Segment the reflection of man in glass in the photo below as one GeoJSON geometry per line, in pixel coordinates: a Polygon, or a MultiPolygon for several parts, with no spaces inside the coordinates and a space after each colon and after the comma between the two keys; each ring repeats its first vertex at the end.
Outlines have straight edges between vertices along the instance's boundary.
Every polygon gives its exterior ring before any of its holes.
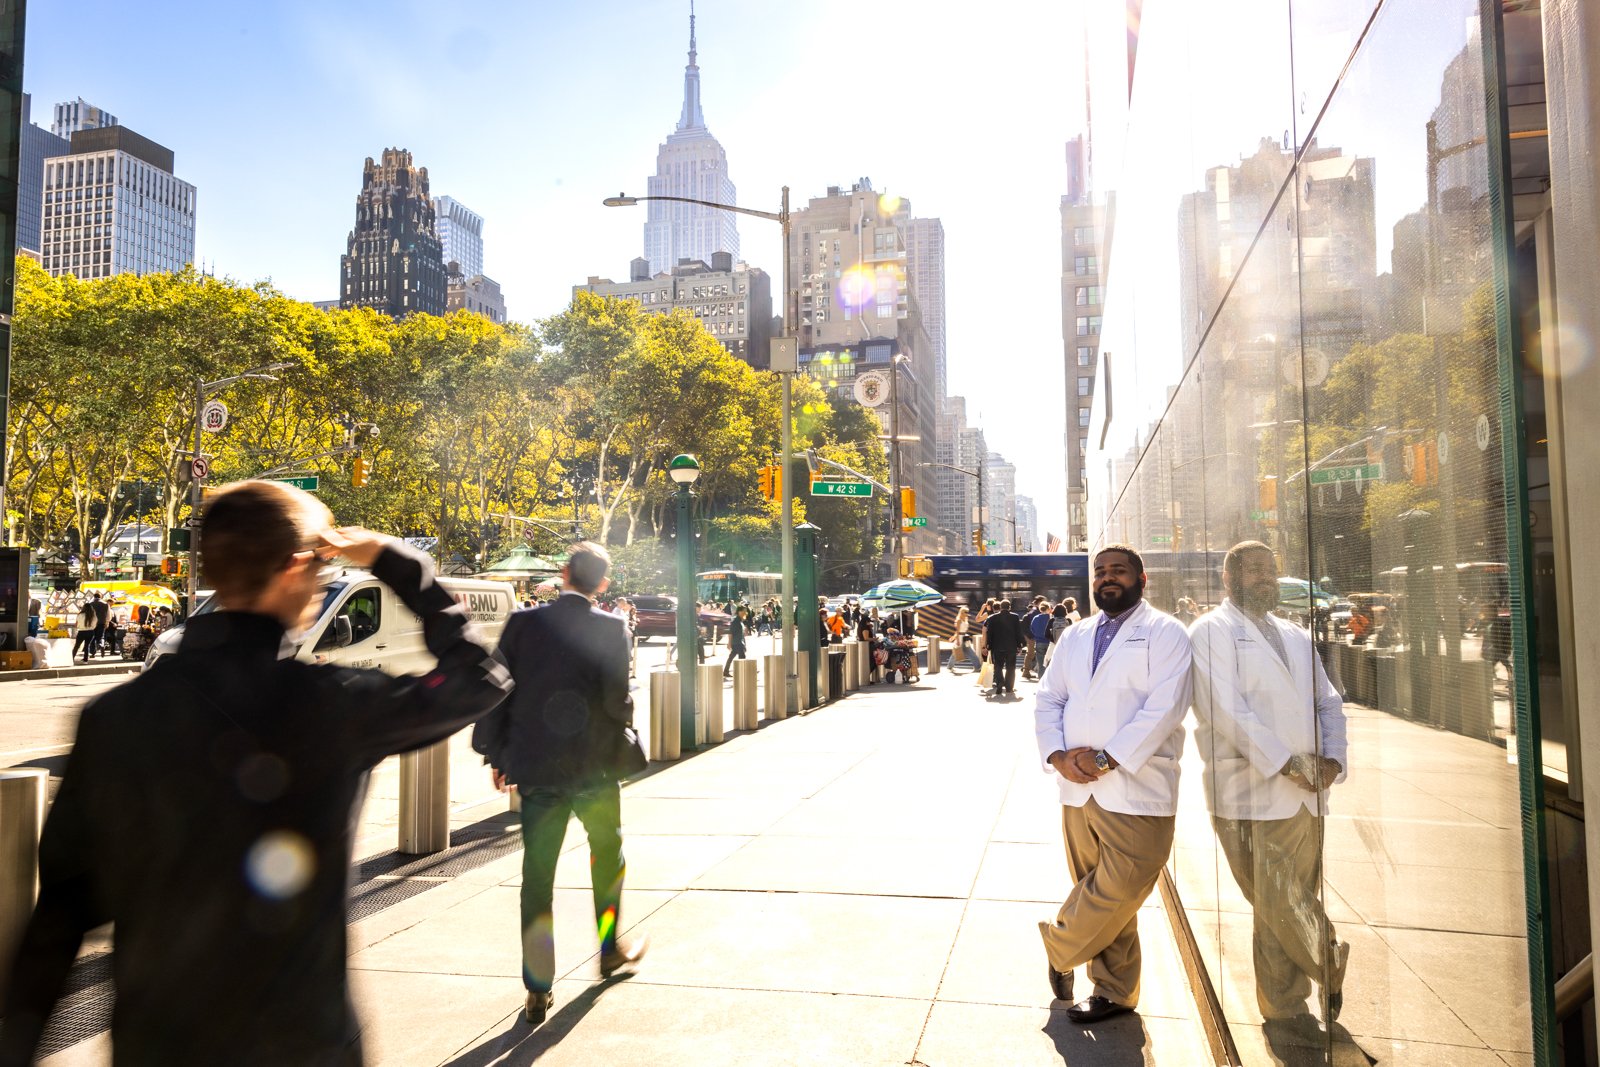
{"type": "Polygon", "coordinates": [[[1272,551],[1260,541],[1245,541],[1228,550],[1222,571],[1227,600],[1191,626],[1197,742],[1208,766],[1205,787],[1215,830],[1237,883],[1254,910],[1253,949],[1258,1005],[1266,1020],[1303,1015],[1312,980],[1327,994],[1329,1023],[1339,1015],[1349,944],[1337,942],[1320,898],[1321,818],[1326,812],[1327,786],[1345,779],[1347,766],[1345,720],[1341,697],[1329,681],[1307,631],[1269,614],[1278,604],[1277,565],[1272,551]]]}

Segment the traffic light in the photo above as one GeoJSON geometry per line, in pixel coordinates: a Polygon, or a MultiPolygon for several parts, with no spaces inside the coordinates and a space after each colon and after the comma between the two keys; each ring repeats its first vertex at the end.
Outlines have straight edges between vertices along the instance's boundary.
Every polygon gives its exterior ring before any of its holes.
{"type": "Polygon", "coordinates": [[[776,499],[778,494],[778,468],[774,466],[761,466],[758,471],[760,492],[764,498],[770,501],[776,499]]]}
{"type": "Polygon", "coordinates": [[[901,513],[902,519],[911,518],[917,516],[915,490],[908,487],[902,487],[900,491],[901,497],[901,513]]]}
{"type": "Polygon", "coordinates": [[[984,554],[983,535],[981,530],[975,528],[972,532],[971,537],[972,544],[975,554],[984,554]]]}
{"type": "Polygon", "coordinates": [[[1183,527],[1181,523],[1173,522],[1172,549],[1173,552],[1178,552],[1182,550],[1183,542],[1183,527]]]}
{"type": "Polygon", "coordinates": [[[368,484],[369,477],[368,472],[368,462],[363,456],[357,456],[354,461],[351,480],[352,487],[362,487],[368,484]]]}

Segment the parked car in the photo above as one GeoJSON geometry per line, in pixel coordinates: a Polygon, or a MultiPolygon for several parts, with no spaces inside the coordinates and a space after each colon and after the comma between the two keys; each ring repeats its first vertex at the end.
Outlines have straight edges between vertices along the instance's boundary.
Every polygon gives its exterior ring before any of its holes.
{"type": "MultiPolygon", "coordinates": [[[[636,609],[638,621],[636,634],[638,638],[659,637],[675,638],[677,633],[677,597],[658,595],[636,595],[628,598],[636,609]]],[[[724,612],[711,608],[703,608],[698,615],[699,626],[714,635],[727,628],[732,619],[724,612]]]]}

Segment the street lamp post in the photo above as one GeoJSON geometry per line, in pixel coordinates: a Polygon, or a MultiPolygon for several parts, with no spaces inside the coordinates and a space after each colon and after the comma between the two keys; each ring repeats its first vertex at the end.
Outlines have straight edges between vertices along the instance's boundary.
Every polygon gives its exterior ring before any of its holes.
{"type": "MultiPolygon", "coordinates": [[[[782,602],[779,619],[782,624],[782,651],[785,673],[785,705],[787,714],[795,714],[799,711],[795,648],[795,547],[790,463],[792,458],[792,376],[798,370],[796,362],[777,370],[781,384],[781,460],[778,490],[781,498],[781,539],[782,602]]],[[[606,207],[625,207],[652,200],[688,203],[778,222],[782,231],[783,283],[783,318],[784,338],[795,345],[797,309],[791,276],[791,220],[788,185],[781,191],[781,204],[779,212],[768,212],[694,198],[660,195],[607,197],[603,202],[606,207]]]]}
{"type": "Polygon", "coordinates": [[[674,495],[677,509],[677,527],[678,601],[676,615],[677,643],[677,664],[680,677],[680,717],[681,747],[684,752],[694,750],[696,743],[695,717],[698,613],[695,606],[695,555],[690,513],[693,485],[701,473],[699,464],[692,455],[680,454],[669,461],[668,474],[678,487],[674,495]]]}
{"type": "MultiPolygon", "coordinates": [[[[239,374],[209,382],[196,379],[194,416],[192,428],[192,437],[190,493],[190,517],[198,518],[202,511],[203,495],[200,479],[193,477],[193,463],[201,458],[202,422],[205,400],[208,395],[240,381],[249,380],[277,381],[271,372],[290,368],[293,364],[286,362],[274,362],[239,374]]],[[[190,556],[185,607],[185,616],[192,614],[195,608],[199,551],[199,530],[191,527],[190,538],[190,556]]]]}
{"type": "Polygon", "coordinates": [[[890,361],[891,377],[891,445],[893,529],[896,559],[893,578],[901,576],[904,568],[905,543],[904,526],[905,520],[903,500],[899,422],[900,406],[898,395],[898,366],[910,360],[902,353],[896,353],[890,361]]]}

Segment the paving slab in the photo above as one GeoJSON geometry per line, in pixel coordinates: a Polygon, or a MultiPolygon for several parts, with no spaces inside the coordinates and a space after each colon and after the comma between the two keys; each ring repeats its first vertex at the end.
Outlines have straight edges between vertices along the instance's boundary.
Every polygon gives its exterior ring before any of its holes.
{"type": "Polygon", "coordinates": [[[1013,1067],[1030,1064],[1072,1067],[1140,1067],[1154,1064],[1193,1067],[1211,1062],[1209,1049],[1202,1043],[1200,1030],[1190,1022],[1136,1014],[1121,1015],[1090,1028],[1070,1022],[1063,1007],[1043,1012],[1038,1009],[940,1002],[933,1007],[915,1062],[922,1067],[1013,1067]]]}

